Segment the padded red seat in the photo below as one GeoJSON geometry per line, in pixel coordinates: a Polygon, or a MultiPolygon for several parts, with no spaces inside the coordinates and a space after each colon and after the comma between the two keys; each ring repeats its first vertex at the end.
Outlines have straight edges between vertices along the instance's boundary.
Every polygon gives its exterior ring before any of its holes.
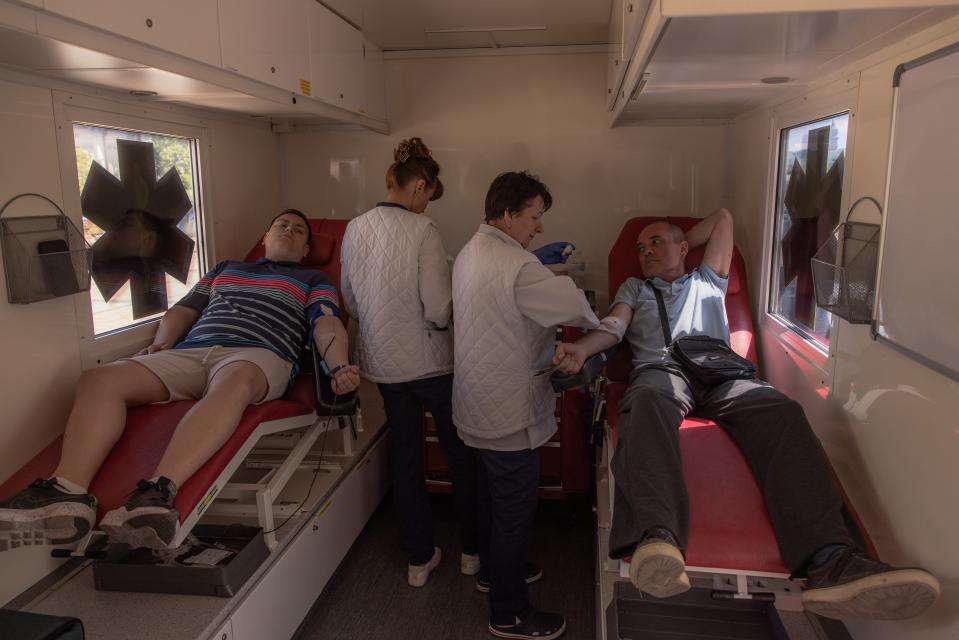
{"type": "MultiPolygon", "coordinates": [[[[168,404],[140,407],[129,411],[126,429],[92,481],[89,491],[98,498],[98,519],[108,511],[122,505],[137,481],[152,474],[172,436],[179,421],[196,402],[182,401],[168,404]]],[[[179,489],[176,498],[176,505],[182,521],[202,499],[213,482],[261,422],[312,414],[315,401],[313,382],[305,375],[298,378],[290,392],[283,398],[250,407],[245,411],[235,432],[222,448],[179,489]]],[[[59,460],[63,437],[59,437],[19,470],[0,487],[0,495],[7,496],[20,490],[35,478],[48,476],[53,473],[59,460]]]]}
{"type": "MultiPolygon", "coordinates": [[[[125,431],[91,482],[90,492],[98,498],[98,519],[108,511],[123,504],[139,479],[151,476],[180,420],[196,401],[180,401],[167,404],[140,407],[129,410],[125,431]]],[[[316,401],[313,375],[301,374],[284,397],[258,405],[251,405],[244,412],[236,429],[228,441],[180,488],[176,497],[176,506],[183,523],[207,495],[213,496],[221,487],[215,487],[216,481],[247,442],[259,425],[265,422],[298,417],[306,419],[314,414],[316,401]]],[[[340,275],[340,244],[348,220],[314,219],[310,221],[313,235],[310,254],[303,261],[303,265],[323,270],[339,289],[340,275]]],[[[59,461],[62,437],[54,441],[0,486],[0,496],[5,497],[18,491],[35,478],[50,476],[59,461]]],[[[247,262],[263,257],[264,248],[259,242],[246,257],[247,262]]],[[[349,320],[343,310],[344,324],[349,320]]]]}
{"type": "MultiPolygon", "coordinates": [[[[690,526],[687,562],[689,566],[787,573],[762,497],[748,464],[730,437],[714,422],[690,417],[680,427],[680,444],[683,457],[684,474],[690,499],[690,526]]],[[[736,249],[731,266],[726,301],[732,348],[745,357],[757,363],[744,261],[736,249]]],[[[641,217],[628,220],[608,256],[609,300],[613,300],[620,285],[629,277],[642,277],[635,246],[639,232],[648,224],[665,219],[687,231],[700,220],[687,217],[647,218],[641,217]]],[[[607,414],[615,442],[619,422],[618,404],[627,386],[626,377],[630,368],[628,349],[609,370],[610,383],[607,388],[607,414]]],[[[700,265],[704,249],[699,248],[687,256],[687,270],[700,265]]]]}
{"type": "MultiPolygon", "coordinates": [[[[734,442],[719,425],[712,421],[689,417],[680,426],[680,441],[685,479],[690,500],[690,525],[687,560],[690,567],[742,570],[787,574],[761,492],[744,457],[734,442]]],[[[758,365],[744,261],[737,248],[732,260],[725,304],[730,328],[731,348],[758,365]]],[[[642,277],[635,246],[639,232],[649,223],[666,220],[687,231],[700,220],[687,217],[638,217],[627,221],[608,257],[609,299],[613,300],[620,285],[628,277],[642,277]]],[[[629,350],[625,349],[608,367],[607,416],[615,445],[619,423],[618,405],[627,387],[626,380],[631,367],[629,350]]],[[[875,549],[837,479],[836,483],[867,551],[876,558],[875,549]]],[[[687,272],[702,262],[703,251],[701,247],[687,255],[687,272]]]]}

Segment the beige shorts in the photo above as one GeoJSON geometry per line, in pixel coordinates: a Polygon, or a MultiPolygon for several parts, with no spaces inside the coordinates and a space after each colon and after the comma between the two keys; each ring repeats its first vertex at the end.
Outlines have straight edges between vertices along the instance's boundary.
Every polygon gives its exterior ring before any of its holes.
{"type": "Polygon", "coordinates": [[[130,357],[125,359],[141,364],[157,376],[168,389],[170,396],[166,402],[188,399],[199,399],[205,394],[210,382],[218,371],[225,366],[234,362],[249,362],[257,366],[266,376],[269,388],[265,396],[254,405],[283,396],[290,381],[292,364],[269,349],[262,348],[214,346],[207,348],[170,349],[150,354],[130,357]]]}

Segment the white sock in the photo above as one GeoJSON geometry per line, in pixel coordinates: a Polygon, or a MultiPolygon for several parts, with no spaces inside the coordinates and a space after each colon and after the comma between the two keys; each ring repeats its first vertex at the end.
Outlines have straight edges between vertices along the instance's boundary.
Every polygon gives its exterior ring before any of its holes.
{"type": "Polygon", "coordinates": [[[59,487],[67,493],[72,494],[81,495],[87,493],[87,487],[81,486],[67,479],[60,477],[53,477],[59,487]]]}

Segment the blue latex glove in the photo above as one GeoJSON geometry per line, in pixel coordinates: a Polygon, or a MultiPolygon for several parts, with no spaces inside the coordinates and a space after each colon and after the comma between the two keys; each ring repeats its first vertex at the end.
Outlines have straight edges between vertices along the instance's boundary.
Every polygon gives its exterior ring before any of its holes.
{"type": "Polygon", "coordinates": [[[532,252],[544,265],[565,263],[575,248],[574,244],[567,242],[555,242],[536,249],[532,252]]]}

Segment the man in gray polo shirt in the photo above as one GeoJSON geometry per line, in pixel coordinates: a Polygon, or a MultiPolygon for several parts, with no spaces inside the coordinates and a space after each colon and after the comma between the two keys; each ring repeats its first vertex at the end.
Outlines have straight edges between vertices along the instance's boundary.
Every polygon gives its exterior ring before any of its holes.
{"type": "Polygon", "coordinates": [[[672,341],[685,336],[708,336],[730,342],[725,300],[733,248],[733,218],[722,208],[701,221],[686,234],[666,221],[649,224],[638,235],[636,247],[646,281],[631,277],[622,284],[601,326],[574,344],[559,344],[554,359],[562,372],[577,373],[588,356],[613,346],[625,336],[634,356],[630,384],[619,406],[621,417],[618,442],[612,465],[615,482],[614,512],[610,538],[610,557],[630,557],[630,579],[638,589],[657,597],[670,597],[690,589],[684,558],[688,537],[689,504],[682,473],[678,427],[689,413],[718,422],[728,432],[749,462],[764,496],[785,563],[794,575],[807,577],[803,600],[806,609],[828,617],[907,618],[925,611],[939,596],[939,582],[923,569],[898,569],[869,558],[843,521],[844,504],[835,486],[827,459],[800,406],[764,381],[738,378],[709,386],[686,374],[668,352],[656,292],[664,301],[672,341]],[[685,257],[690,249],[706,244],[700,268],[685,274],[685,257]]]}

